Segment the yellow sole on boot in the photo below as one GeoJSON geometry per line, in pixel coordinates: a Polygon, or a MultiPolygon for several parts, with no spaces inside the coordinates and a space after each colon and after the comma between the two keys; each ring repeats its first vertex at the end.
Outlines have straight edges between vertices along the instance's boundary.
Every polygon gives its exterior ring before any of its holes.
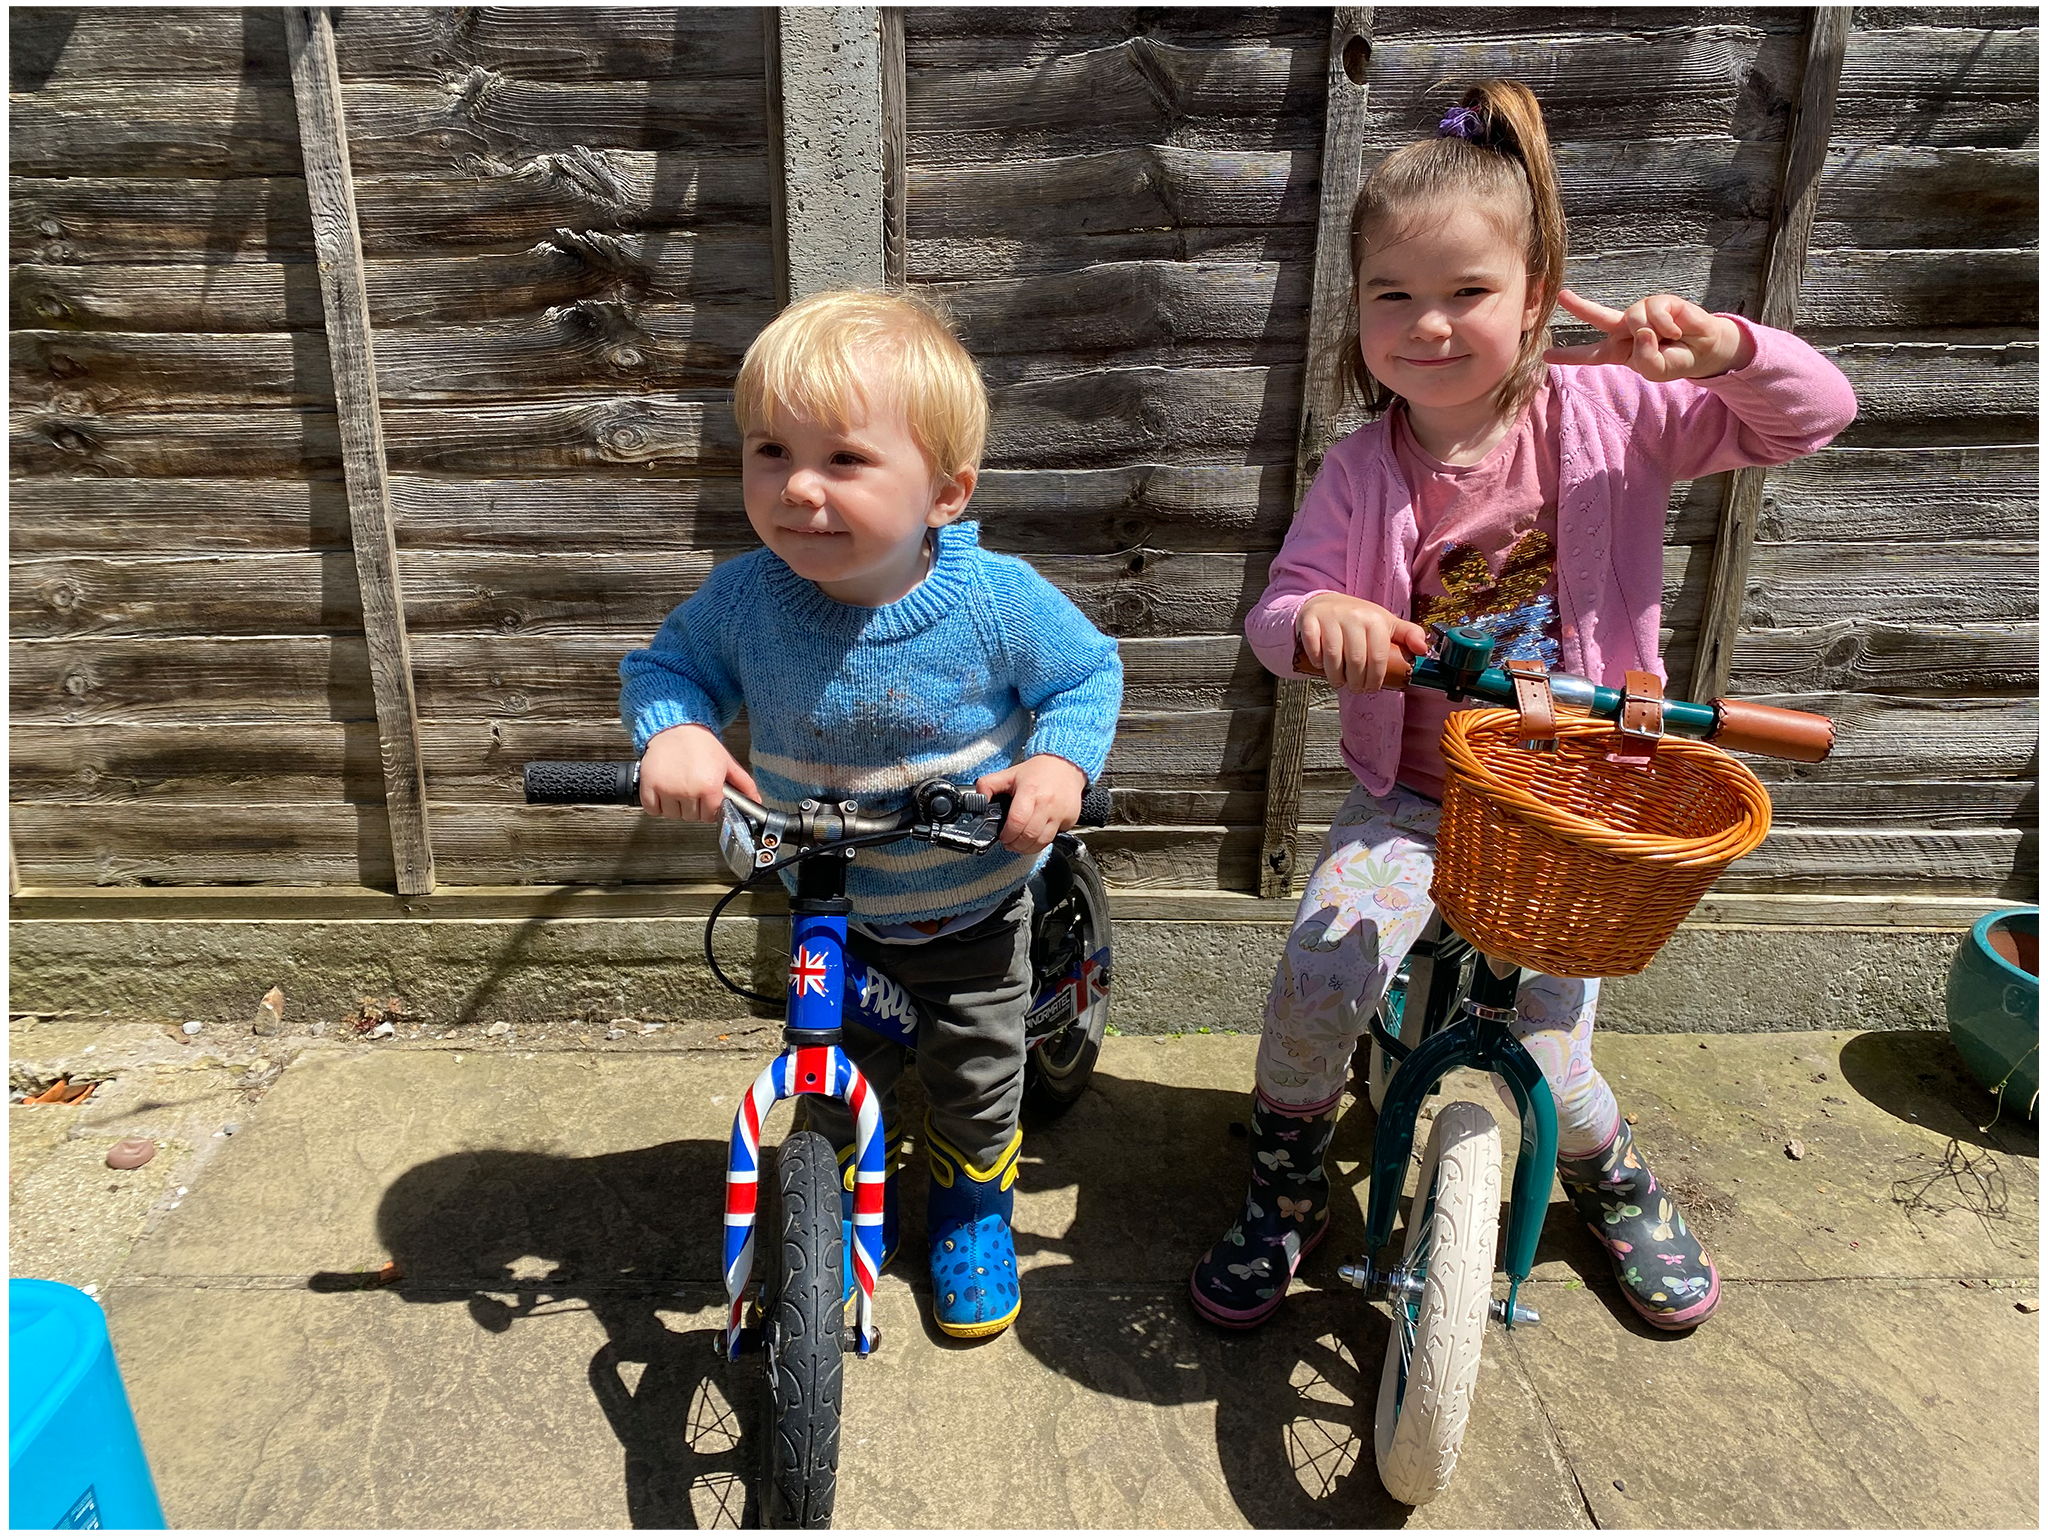
{"type": "Polygon", "coordinates": [[[942,1332],[957,1338],[981,1338],[995,1335],[1007,1329],[1018,1315],[1021,1309],[1021,1299],[1005,1316],[996,1320],[970,1324],[949,1324],[934,1316],[934,1320],[942,1332]]]}

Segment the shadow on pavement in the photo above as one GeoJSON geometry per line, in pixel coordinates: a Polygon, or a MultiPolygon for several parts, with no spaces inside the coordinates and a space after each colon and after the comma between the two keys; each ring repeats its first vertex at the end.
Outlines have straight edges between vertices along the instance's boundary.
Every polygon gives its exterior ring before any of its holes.
{"type": "MultiPolygon", "coordinates": [[[[1387,1317],[1336,1281],[1336,1266],[1357,1256],[1365,1227],[1360,1190],[1336,1189],[1332,1233],[1302,1267],[1317,1289],[1297,1288],[1276,1317],[1256,1332],[1234,1333],[1199,1320],[1186,1293],[1187,1271],[1236,1215],[1248,1172],[1248,1142],[1231,1128],[1250,1116],[1250,1093],[1121,1079],[1098,1069],[1089,1093],[1062,1119],[1044,1128],[1028,1127],[1021,1189],[1032,1194],[1072,1187],[1077,1208],[1071,1226],[1058,1241],[1020,1234],[1020,1252],[1027,1260],[1052,1252],[1067,1263],[1026,1274],[1026,1304],[1014,1330],[1021,1345],[1044,1365],[1092,1391],[1167,1406],[1215,1400],[1217,1459],[1234,1504],[1254,1528],[1392,1528],[1406,1525],[1412,1511],[1384,1492],[1373,1463],[1372,1426],[1388,1331],[1387,1317]]],[[[1373,1115],[1366,1106],[1340,1123],[1332,1156],[1349,1162],[1369,1147],[1373,1115]]]]}
{"type": "MultiPolygon", "coordinates": [[[[622,1446],[628,1511],[635,1529],[753,1525],[751,1438],[740,1430],[756,1422],[758,1369],[722,1367],[713,1352],[718,1327],[674,1332],[659,1315],[719,1301],[723,1286],[687,1278],[716,1274],[719,1266],[726,1142],[673,1141],[630,1152],[584,1157],[486,1150],[444,1156],[409,1169],[389,1187],[379,1209],[378,1232],[404,1278],[393,1294],[411,1304],[464,1303],[480,1328],[502,1334],[522,1320],[586,1308],[604,1328],[607,1340],[590,1361],[588,1383],[622,1446]]],[[[365,1282],[358,1275],[320,1274],[308,1281],[314,1291],[356,1290],[365,1282]]]]}
{"type": "Polygon", "coordinates": [[[2038,1155],[2038,1127],[2027,1119],[2024,1104],[2006,1103],[2002,1109],[1969,1071],[1945,1030],[1898,1030],[1859,1033],[1843,1043],[1838,1061],[1843,1079],[1863,1098],[1896,1117],[1973,1146],[2031,1157],[2038,1155]]]}
{"type": "MultiPolygon", "coordinates": [[[[1028,1128],[1019,1189],[1028,1198],[1072,1190],[1074,1218],[1058,1238],[1019,1231],[1027,1300],[1012,1335],[1037,1362],[1091,1392],[1169,1407],[1215,1401],[1217,1462],[1235,1506],[1253,1527],[1394,1528],[1413,1514],[1383,1491],[1372,1458],[1373,1420],[1388,1334],[1387,1314],[1343,1287],[1335,1271],[1363,1247],[1365,1180],[1375,1116],[1362,1100],[1339,1122],[1332,1157],[1356,1171],[1339,1175],[1331,1235],[1303,1267],[1309,1281],[1262,1330],[1237,1335],[1199,1321],[1184,1291],[1189,1266],[1235,1215],[1247,1175],[1249,1091],[1169,1085],[1097,1073],[1089,1093],[1056,1123],[1028,1128]]],[[[629,1515],[636,1528],[754,1525],[752,1446],[760,1405],[756,1370],[721,1368],[714,1351],[715,1326],[675,1332],[660,1314],[716,1309],[726,1147],[724,1139],[675,1141],[639,1150],[585,1157],[501,1150],[456,1153],[410,1168],[389,1187],[379,1208],[378,1233],[404,1278],[392,1294],[410,1304],[463,1304],[480,1329],[503,1334],[523,1320],[588,1309],[607,1336],[589,1363],[588,1384],[621,1444],[629,1515]]],[[[1561,1203],[1551,1208],[1539,1259],[1563,1259],[1595,1289],[1614,1290],[1604,1255],[1561,1203]]],[[[915,1153],[905,1173],[902,1273],[920,1293],[925,1183],[923,1157],[915,1153]]],[[[308,1281],[314,1291],[359,1290],[364,1276],[322,1273],[308,1281]]],[[[926,1336],[909,1347],[975,1348],[935,1333],[923,1305],[926,1336]]],[[[906,1080],[905,1121],[922,1123],[914,1076],[906,1080]]]]}

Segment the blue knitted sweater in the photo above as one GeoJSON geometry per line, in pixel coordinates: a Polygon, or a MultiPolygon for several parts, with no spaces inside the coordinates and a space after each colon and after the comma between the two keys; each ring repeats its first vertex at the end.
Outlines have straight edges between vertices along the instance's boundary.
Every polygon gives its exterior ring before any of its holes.
{"type": "MultiPolygon", "coordinates": [[[[621,716],[640,752],[657,732],[685,723],[723,731],[744,703],[751,732],[751,771],[771,807],[790,811],[804,798],[857,800],[865,812],[883,814],[901,807],[916,784],[939,776],[963,785],[1041,753],[1058,754],[1096,780],[1108,755],[1121,702],[1122,670],[1115,644],[1023,560],[982,550],[974,523],[940,528],[932,567],[920,585],[894,603],[875,609],[840,604],[763,547],[717,567],[696,594],[671,613],[649,647],[629,653],[621,663],[621,716]]],[[[978,857],[907,841],[863,851],[848,868],[847,891],[858,917],[890,925],[946,918],[992,905],[1024,882],[1036,863],[997,847],[978,857]]]]}

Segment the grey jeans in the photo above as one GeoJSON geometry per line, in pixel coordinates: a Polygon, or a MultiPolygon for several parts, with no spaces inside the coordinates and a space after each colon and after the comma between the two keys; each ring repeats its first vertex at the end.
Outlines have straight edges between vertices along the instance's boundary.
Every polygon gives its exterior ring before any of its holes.
{"type": "MultiPolygon", "coordinates": [[[[1024,1018],[1031,998],[1030,939],[1033,902],[1027,885],[981,923],[960,932],[915,945],[885,944],[851,930],[846,948],[862,960],[878,966],[916,999],[922,1015],[916,1046],[916,1063],[934,1128],[976,1168],[987,1168],[1010,1140],[1017,1123],[1024,1078],[1024,1018]]],[[[900,1127],[896,1088],[907,1056],[904,1046],[849,1025],[842,1046],[879,1094],[886,1127],[900,1127]]],[[[850,1114],[836,1100],[808,1095],[804,1098],[805,1123],[843,1148],[854,1140],[850,1114]]]]}

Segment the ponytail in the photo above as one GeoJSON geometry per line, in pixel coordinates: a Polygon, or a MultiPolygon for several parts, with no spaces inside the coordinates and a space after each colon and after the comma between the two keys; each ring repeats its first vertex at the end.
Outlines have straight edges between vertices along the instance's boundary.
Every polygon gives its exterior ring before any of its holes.
{"type": "Polygon", "coordinates": [[[1526,261],[1530,298],[1537,306],[1536,324],[1522,336],[1515,363],[1495,397],[1503,413],[1515,412],[1534,395],[1543,377],[1542,357],[1549,344],[1549,321],[1564,279],[1567,239],[1554,159],[1538,102],[1528,88],[1515,80],[1492,79],[1470,88],[1441,120],[1436,138],[1411,144],[1389,156],[1368,178],[1355,206],[1351,223],[1352,321],[1346,364],[1347,380],[1375,415],[1390,404],[1395,396],[1369,374],[1357,336],[1357,274],[1368,234],[1405,206],[1449,197],[1509,204],[1515,228],[1527,227],[1526,261]]]}

